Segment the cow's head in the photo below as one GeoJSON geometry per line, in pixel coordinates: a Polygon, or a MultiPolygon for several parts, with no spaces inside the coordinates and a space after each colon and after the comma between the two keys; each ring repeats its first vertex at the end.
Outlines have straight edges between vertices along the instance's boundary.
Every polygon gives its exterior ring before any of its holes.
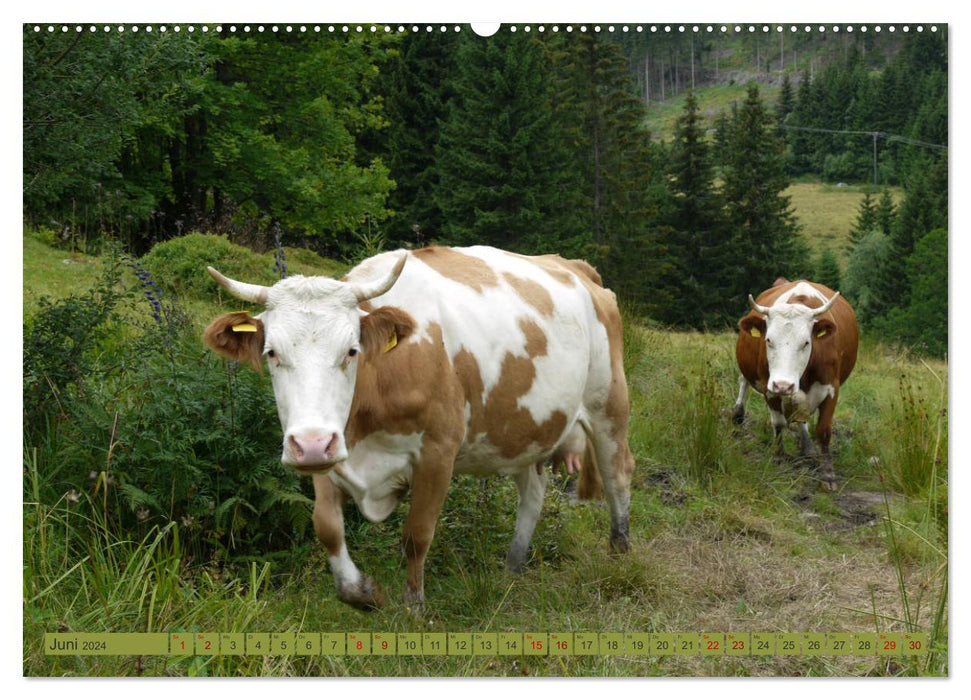
{"type": "Polygon", "coordinates": [[[234,297],[266,307],[262,314],[252,317],[244,312],[229,313],[214,320],[204,332],[204,342],[219,354],[262,370],[264,357],[270,373],[283,433],[282,462],[304,473],[324,471],[347,458],[348,450],[343,434],[351,411],[359,363],[389,351],[413,329],[413,320],[402,310],[387,306],[366,314],[358,305],[387,292],[397,281],[408,255],[403,253],[387,276],[365,284],[356,284],[320,277],[290,277],[268,287],[230,280],[211,267],[207,271],[234,297]]]}
{"type": "Polygon", "coordinates": [[[770,307],[759,305],[750,294],[749,302],[754,312],[744,317],[739,323],[740,331],[757,338],[764,338],[769,374],[766,391],[769,396],[790,396],[799,389],[800,380],[808,365],[815,343],[830,342],[835,330],[833,321],[821,316],[829,311],[840,294],[836,293],[820,307],[812,308],[800,303],[777,303],[770,307]]]}

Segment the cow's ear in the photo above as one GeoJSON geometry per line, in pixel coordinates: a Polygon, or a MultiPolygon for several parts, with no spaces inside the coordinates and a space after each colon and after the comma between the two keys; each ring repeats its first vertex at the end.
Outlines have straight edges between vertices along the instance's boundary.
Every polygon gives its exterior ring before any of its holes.
{"type": "Polygon", "coordinates": [[[814,322],[813,333],[814,339],[826,339],[832,336],[836,330],[836,325],[831,319],[819,318],[814,322]]]}
{"type": "Polygon", "coordinates": [[[370,312],[361,318],[361,346],[366,357],[374,357],[394,350],[398,344],[410,335],[414,330],[416,324],[413,318],[405,311],[396,307],[381,307],[370,312]]]}
{"type": "Polygon", "coordinates": [[[740,320],[738,325],[741,332],[747,333],[754,338],[764,338],[766,331],[766,322],[764,317],[751,313],[740,320]]]}
{"type": "Polygon", "coordinates": [[[248,364],[258,371],[262,372],[262,354],[264,343],[264,325],[260,319],[251,317],[247,312],[234,312],[217,318],[204,330],[203,339],[205,344],[220,355],[228,359],[248,364]]]}

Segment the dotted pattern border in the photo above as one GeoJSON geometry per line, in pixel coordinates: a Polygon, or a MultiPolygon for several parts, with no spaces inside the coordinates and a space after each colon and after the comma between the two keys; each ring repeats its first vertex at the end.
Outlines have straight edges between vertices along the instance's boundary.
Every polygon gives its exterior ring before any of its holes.
{"type": "MultiPolygon", "coordinates": [[[[613,24],[605,25],[569,24],[561,25],[503,24],[499,30],[513,33],[556,32],[663,33],[727,34],[784,32],[795,33],[869,33],[880,33],[938,32],[938,25],[906,24],[872,25],[720,24],[613,24]]],[[[132,33],[159,34],[187,32],[191,33],[228,32],[241,34],[292,33],[339,34],[366,33],[442,33],[464,31],[461,25],[396,25],[362,24],[296,25],[254,24],[226,25],[214,24],[134,25],[49,24],[43,25],[28,23],[24,26],[36,33],[47,32],[132,33]]]]}

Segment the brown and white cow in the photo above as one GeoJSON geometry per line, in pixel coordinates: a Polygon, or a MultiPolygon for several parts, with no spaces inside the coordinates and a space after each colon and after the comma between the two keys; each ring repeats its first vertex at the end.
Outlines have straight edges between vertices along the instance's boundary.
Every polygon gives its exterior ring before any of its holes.
{"type": "Polygon", "coordinates": [[[761,293],[757,300],[749,296],[752,311],[739,321],[736,356],[740,371],[739,392],[733,411],[734,422],[741,423],[745,412],[744,402],[749,386],[763,394],[768,405],[778,452],[783,454],[782,433],[790,423],[800,423],[802,456],[813,455],[814,449],[808,430],[808,417],[818,409],[816,435],[822,454],[820,477],[824,488],[835,488],[835,476],[830,455],[832,423],[840,389],[854,368],[858,347],[858,328],[855,315],[849,303],[836,292],[820,284],[806,281],[791,282],[780,278],[773,287],[761,293]]]}
{"type": "Polygon", "coordinates": [[[552,457],[578,464],[577,450],[587,449],[591,468],[582,469],[581,481],[598,475],[611,510],[611,548],[627,551],[629,494],[633,460],[627,441],[629,402],[623,367],[621,320],[613,293],[602,287],[596,271],[586,263],[553,256],[527,257],[487,248],[433,248],[385,253],[364,261],[343,279],[291,277],[265,287],[229,280],[211,268],[209,273],[234,296],[266,307],[257,317],[240,312],[219,317],[204,332],[207,345],[226,357],[269,368],[283,431],[282,463],[313,479],[315,498],[313,520],[317,536],[326,547],[339,598],[360,608],[382,605],[380,587],[354,565],[345,542],[342,506],[347,495],[371,521],[383,521],[410,490],[410,508],[404,524],[404,550],[407,561],[406,604],[422,605],[424,563],[453,473],[513,476],[519,489],[515,534],[506,560],[510,570],[522,570],[549,476],[535,466],[552,457]]]}

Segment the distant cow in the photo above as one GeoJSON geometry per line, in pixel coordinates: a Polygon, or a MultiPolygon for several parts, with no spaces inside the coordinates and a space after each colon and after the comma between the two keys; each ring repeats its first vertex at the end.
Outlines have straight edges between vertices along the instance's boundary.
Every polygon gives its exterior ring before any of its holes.
{"type": "Polygon", "coordinates": [[[791,422],[799,422],[801,429],[801,452],[805,457],[814,453],[807,425],[810,414],[818,409],[816,435],[822,454],[819,470],[824,489],[835,488],[835,476],[830,455],[832,423],[840,388],[849,376],[856,362],[858,346],[858,327],[853,309],[839,294],[820,284],[805,281],[791,282],[781,279],[756,300],[749,296],[752,311],[740,320],[736,354],[740,371],[739,392],[733,413],[734,420],[741,424],[745,411],[744,402],[749,386],[763,394],[768,405],[779,452],[783,454],[782,433],[791,422]]]}
{"type": "Polygon", "coordinates": [[[404,524],[404,550],[407,561],[406,604],[422,605],[424,563],[453,473],[512,476],[519,489],[519,504],[514,537],[506,561],[512,571],[523,568],[549,476],[539,465],[552,458],[578,465],[577,450],[586,450],[588,465],[581,473],[581,482],[598,476],[611,511],[611,548],[627,552],[629,492],[633,461],[627,440],[629,405],[622,360],[622,326],[615,299],[589,264],[553,256],[526,257],[484,247],[462,249],[434,247],[411,252],[385,253],[366,260],[340,281],[324,278],[289,277],[268,288],[234,281],[209,268],[214,278],[234,296],[266,307],[257,317],[241,312],[218,317],[204,332],[207,345],[224,356],[261,368],[264,357],[270,372],[283,432],[282,463],[314,479],[314,528],[327,551],[339,598],[358,607],[376,607],[384,601],[378,585],[355,566],[345,545],[342,503],[349,495],[367,519],[382,522],[410,490],[410,509],[404,524]]]}

